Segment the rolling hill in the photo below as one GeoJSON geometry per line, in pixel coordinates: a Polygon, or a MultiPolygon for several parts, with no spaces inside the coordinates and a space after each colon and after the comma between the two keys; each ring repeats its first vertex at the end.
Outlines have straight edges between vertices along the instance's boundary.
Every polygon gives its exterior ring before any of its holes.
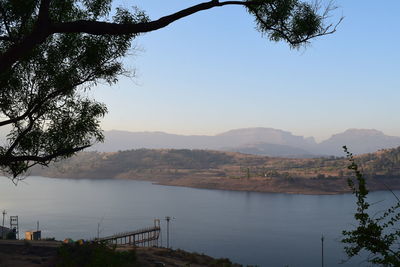
{"type": "MultiPolygon", "coordinates": [[[[34,168],[31,174],[60,178],[113,179],[123,179],[146,180],[168,185],[186,186],[203,188],[237,190],[268,192],[303,193],[331,194],[336,193],[348,192],[347,180],[353,174],[347,169],[348,161],[342,157],[302,158],[286,158],[270,157],[236,153],[204,150],[172,149],[138,149],[125,151],[104,153],[96,152],[83,152],[73,157],[55,164],[48,168],[34,168]]],[[[365,175],[368,179],[368,186],[373,190],[385,190],[387,185],[394,189],[400,189],[400,147],[357,156],[357,161],[362,165],[365,175]]]]}

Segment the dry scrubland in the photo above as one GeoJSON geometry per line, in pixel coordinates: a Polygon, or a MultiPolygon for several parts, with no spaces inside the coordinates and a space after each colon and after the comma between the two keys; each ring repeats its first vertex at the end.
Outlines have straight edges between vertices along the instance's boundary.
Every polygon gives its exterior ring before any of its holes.
{"type": "MultiPolygon", "coordinates": [[[[85,152],[66,160],[54,164],[49,168],[35,168],[31,174],[59,178],[112,179],[126,179],[151,181],[166,185],[183,186],[201,188],[248,191],[314,194],[332,194],[348,192],[347,178],[351,177],[351,171],[347,170],[348,161],[345,157],[298,158],[282,158],[250,155],[237,153],[202,150],[173,149],[163,150],[141,149],[109,153],[85,152]]],[[[368,180],[368,185],[371,190],[400,189],[400,148],[383,150],[373,153],[357,156],[356,160],[362,167],[364,173],[368,180]]]]}
{"type": "MultiPolygon", "coordinates": [[[[175,250],[163,248],[116,248],[115,252],[130,253],[134,249],[134,257],[122,263],[118,263],[112,262],[108,265],[102,262],[101,266],[125,266],[140,267],[173,266],[184,266],[201,267],[205,266],[216,267],[224,266],[229,267],[240,267],[241,265],[232,263],[229,259],[216,259],[203,254],[187,252],[182,250],[175,250]]],[[[52,242],[30,241],[31,242],[21,241],[0,241],[0,266],[5,267],[28,267],[41,266],[45,267],[62,266],[81,266],[66,263],[65,254],[64,256],[59,248],[61,243],[56,241],[52,242]]],[[[76,257],[83,256],[87,259],[94,256],[100,256],[95,254],[81,254],[89,252],[84,248],[79,248],[78,252],[75,248],[75,253],[66,257],[76,257]]],[[[92,261],[88,266],[99,266],[99,265],[92,261]]],[[[107,249],[108,253],[113,249],[107,249]]]]}

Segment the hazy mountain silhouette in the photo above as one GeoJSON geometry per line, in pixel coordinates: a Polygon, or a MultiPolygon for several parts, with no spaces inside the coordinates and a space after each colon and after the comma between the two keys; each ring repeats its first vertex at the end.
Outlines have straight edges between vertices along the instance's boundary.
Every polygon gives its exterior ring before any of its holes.
{"type": "Polygon", "coordinates": [[[350,129],[342,133],[336,134],[327,140],[320,143],[316,143],[313,137],[296,136],[289,132],[271,128],[263,128],[248,128],[231,130],[214,136],[198,135],[184,135],[170,134],[162,132],[136,132],[118,131],[114,130],[105,132],[105,143],[96,145],[91,149],[103,152],[111,152],[123,150],[143,148],[156,149],[168,148],[175,149],[202,149],[219,150],[239,152],[251,154],[287,157],[305,157],[327,155],[343,156],[342,146],[347,145],[352,152],[356,154],[373,152],[383,148],[391,148],[400,146],[400,137],[394,137],[385,135],[381,132],[376,130],[354,129],[350,129]]]}
{"type": "Polygon", "coordinates": [[[343,156],[343,151],[342,146],[346,145],[352,153],[358,154],[374,152],[380,149],[388,148],[392,148],[400,146],[400,137],[388,136],[382,132],[374,129],[349,129],[342,133],[336,134],[329,138],[329,139],[322,142],[318,145],[318,151],[325,154],[338,155],[343,156]]]}
{"type": "Polygon", "coordinates": [[[294,135],[289,132],[268,128],[248,128],[244,129],[239,129],[230,131],[213,136],[197,135],[189,135],[191,136],[171,134],[160,132],[136,132],[118,131],[114,130],[105,132],[105,143],[96,145],[91,149],[103,152],[110,152],[122,150],[143,148],[156,149],[168,148],[183,149],[206,149],[232,151],[249,151],[245,153],[275,156],[286,156],[309,155],[314,154],[306,149],[310,147],[314,147],[316,144],[313,138],[306,138],[294,135]],[[259,148],[255,151],[257,145],[259,148]]]}
{"type": "Polygon", "coordinates": [[[306,157],[317,154],[313,152],[317,144],[313,138],[307,138],[300,136],[293,135],[292,133],[286,131],[270,128],[263,128],[260,127],[256,128],[249,128],[232,130],[216,135],[216,137],[225,142],[227,146],[219,149],[250,154],[274,156],[289,157],[295,156],[300,157],[306,157]]]}
{"type": "Polygon", "coordinates": [[[270,128],[265,128],[259,127],[257,128],[248,128],[231,130],[217,135],[215,136],[234,142],[243,144],[248,143],[265,143],[285,145],[293,146],[298,147],[306,147],[312,145],[316,145],[314,138],[306,138],[302,136],[296,136],[289,132],[281,130],[270,128]]]}

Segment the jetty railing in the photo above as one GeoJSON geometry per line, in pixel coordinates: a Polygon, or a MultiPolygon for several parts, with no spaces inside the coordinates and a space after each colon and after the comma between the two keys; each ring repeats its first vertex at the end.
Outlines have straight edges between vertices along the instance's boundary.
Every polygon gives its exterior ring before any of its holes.
{"type": "Polygon", "coordinates": [[[161,228],[160,227],[160,221],[156,219],[153,227],[149,227],[140,229],[135,231],[118,233],[113,235],[99,238],[97,238],[93,241],[100,242],[104,242],[116,245],[139,246],[147,247],[158,246],[158,241],[160,237],[161,228]]]}

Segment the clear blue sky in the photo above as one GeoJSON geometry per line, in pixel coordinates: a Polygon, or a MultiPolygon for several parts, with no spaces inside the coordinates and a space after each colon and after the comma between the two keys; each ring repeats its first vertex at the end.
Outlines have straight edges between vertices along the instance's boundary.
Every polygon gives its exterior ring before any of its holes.
{"type": "MultiPolygon", "coordinates": [[[[128,67],[136,70],[137,76],[133,79],[121,78],[119,83],[113,87],[99,86],[92,93],[96,99],[107,104],[110,112],[102,122],[104,130],[153,131],[187,134],[216,134],[233,128],[254,127],[271,127],[290,131],[296,135],[315,136],[319,141],[348,128],[375,128],[388,134],[400,136],[400,54],[399,50],[400,38],[399,0],[337,0],[336,4],[340,6],[332,20],[338,20],[341,15],[346,17],[335,34],[316,39],[305,49],[291,51],[286,43],[273,43],[263,37],[255,30],[252,17],[241,7],[224,7],[202,12],[177,22],[164,29],[138,37],[133,45],[139,49],[125,60],[128,67]]],[[[119,0],[120,5],[128,7],[133,3],[145,10],[152,19],[162,16],[200,2],[190,0],[119,0]]]]}

